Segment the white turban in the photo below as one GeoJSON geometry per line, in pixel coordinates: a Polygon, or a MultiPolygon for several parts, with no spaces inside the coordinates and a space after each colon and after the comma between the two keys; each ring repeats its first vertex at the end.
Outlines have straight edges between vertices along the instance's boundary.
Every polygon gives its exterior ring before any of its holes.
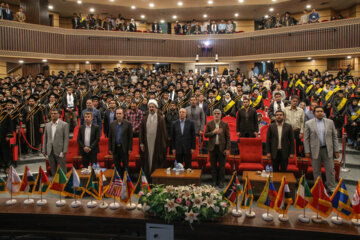
{"type": "Polygon", "coordinates": [[[150,99],[148,103],[148,107],[150,104],[154,104],[156,107],[157,108],[158,108],[158,104],[156,100],[154,99],[150,99]]]}

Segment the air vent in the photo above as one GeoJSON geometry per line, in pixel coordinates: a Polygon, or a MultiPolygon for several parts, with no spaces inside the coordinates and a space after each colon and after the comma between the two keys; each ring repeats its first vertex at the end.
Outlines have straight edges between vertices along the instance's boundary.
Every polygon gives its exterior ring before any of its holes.
{"type": "Polygon", "coordinates": [[[320,5],[325,5],[329,4],[329,2],[321,2],[320,5]]]}

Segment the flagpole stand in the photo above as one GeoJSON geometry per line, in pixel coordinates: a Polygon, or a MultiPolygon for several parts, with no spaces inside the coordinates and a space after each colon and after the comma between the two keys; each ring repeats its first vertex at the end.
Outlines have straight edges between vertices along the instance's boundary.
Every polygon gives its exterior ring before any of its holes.
{"type": "Polygon", "coordinates": [[[142,204],[138,203],[140,204],[137,204],[137,210],[139,210],[139,211],[143,210],[143,208],[142,204]]]}
{"type": "Polygon", "coordinates": [[[136,203],[131,203],[131,202],[127,204],[126,207],[127,210],[132,210],[136,209],[137,205],[136,203]]]}
{"type": "Polygon", "coordinates": [[[110,203],[109,207],[111,210],[115,210],[119,208],[120,206],[120,204],[116,202],[112,202],[114,203],[110,203]]]}
{"type": "Polygon", "coordinates": [[[360,220],[358,219],[353,219],[351,220],[353,225],[358,226],[360,226],[360,220]]]}
{"type": "Polygon", "coordinates": [[[45,199],[42,199],[38,200],[36,204],[39,206],[43,206],[47,204],[47,200],[45,199]]]}
{"type": "Polygon", "coordinates": [[[17,200],[15,199],[10,199],[6,201],[6,205],[9,206],[16,204],[17,200]]]}
{"type": "Polygon", "coordinates": [[[314,216],[311,218],[314,223],[321,223],[323,221],[322,217],[318,216],[314,216]]]}
{"type": "Polygon", "coordinates": [[[289,219],[287,215],[283,214],[279,214],[279,216],[278,216],[280,221],[283,222],[287,222],[289,219]]]}
{"type": "Polygon", "coordinates": [[[34,199],[29,198],[29,199],[24,200],[24,204],[27,205],[33,204],[35,202],[34,199]]]}
{"type": "Polygon", "coordinates": [[[254,218],[256,215],[257,214],[253,211],[250,210],[245,213],[246,217],[250,218],[254,218]]]}
{"type": "Polygon", "coordinates": [[[65,205],[66,203],[66,201],[64,200],[58,200],[57,202],[56,200],[56,205],[57,207],[61,207],[65,205]]]}
{"type": "Polygon", "coordinates": [[[233,212],[231,212],[234,217],[241,217],[242,215],[242,211],[240,209],[236,209],[236,208],[231,211],[233,212]]]}
{"type": "Polygon", "coordinates": [[[95,208],[97,206],[97,202],[92,200],[88,202],[87,203],[87,207],[90,208],[95,208]]]}
{"type": "Polygon", "coordinates": [[[333,216],[332,218],[331,216],[331,222],[338,225],[341,225],[343,222],[342,218],[337,216],[333,216]]]}
{"type": "Polygon", "coordinates": [[[81,201],[75,200],[69,205],[73,208],[77,208],[81,206],[81,201]]]}
{"type": "Polygon", "coordinates": [[[104,201],[103,200],[99,206],[99,208],[104,209],[106,209],[108,206],[108,204],[104,201]]]}
{"type": "Polygon", "coordinates": [[[267,210],[267,212],[263,214],[262,213],[262,217],[264,221],[273,221],[273,217],[269,212],[269,210],[267,210]]]}
{"type": "Polygon", "coordinates": [[[310,222],[310,218],[304,215],[299,215],[298,218],[299,221],[303,223],[309,223],[310,222]]]}

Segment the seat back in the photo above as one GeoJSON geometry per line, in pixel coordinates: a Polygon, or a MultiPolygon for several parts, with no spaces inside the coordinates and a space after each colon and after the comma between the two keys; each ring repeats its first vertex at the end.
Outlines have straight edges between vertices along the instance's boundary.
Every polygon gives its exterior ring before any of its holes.
{"type": "Polygon", "coordinates": [[[243,163],[261,163],[262,165],[262,140],[257,138],[240,138],[238,145],[240,153],[240,162],[243,163]]]}
{"type": "Polygon", "coordinates": [[[263,126],[260,130],[260,136],[262,143],[266,143],[267,137],[267,133],[269,125],[267,125],[263,126]]]}
{"type": "Polygon", "coordinates": [[[135,162],[136,159],[135,158],[139,153],[139,138],[133,138],[133,146],[131,154],[129,156],[129,162],[135,162]]]}

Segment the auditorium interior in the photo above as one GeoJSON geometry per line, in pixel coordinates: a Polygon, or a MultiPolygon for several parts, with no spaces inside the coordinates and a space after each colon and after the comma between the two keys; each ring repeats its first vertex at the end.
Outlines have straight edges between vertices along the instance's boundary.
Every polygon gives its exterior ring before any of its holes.
{"type": "Polygon", "coordinates": [[[231,238],[260,239],[266,237],[282,239],[303,239],[307,237],[322,239],[360,239],[360,0],[102,0],[0,0],[0,239],[208,239],[231,238]],[[99,129],[96,145],[92,145],[93,125],[99,129]],[[188,124],[195,127],[190,137],[184,135],[188,124]],[[119,108],[124,120],[116,124],[119,108]],[[64,126],[64,138],[60,137],[60,120],[64,126]],[[60,143],[66,146],[59,154],[55,153],[60,143]],[[281,164],[274,167],[277,161],[286,161],[285,170],[281,164]],[[248,116],[253,108],[255,113],[254,121],[248,116]],[[154,124],[152,111],[156,111],[157,119],[154,124]],[[189,123],[181,118],[183,110],[189,123]],[[124,150],[128,140],[131,144],[129,149],[124,150]],[[129,140],[123,132],[132,133],[129,140]],[[290,126],[289,134],[285,134],[286,126],[290,126]],[[281,147],[288,136],[290,141],[281,147]],[[54,120],[55,109],[59,120],[54,120]]]}

